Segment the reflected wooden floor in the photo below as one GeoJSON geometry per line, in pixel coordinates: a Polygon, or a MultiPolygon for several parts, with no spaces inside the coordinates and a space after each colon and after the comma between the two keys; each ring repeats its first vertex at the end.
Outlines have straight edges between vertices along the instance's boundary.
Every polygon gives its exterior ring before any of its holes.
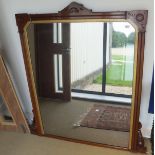
{"type": "MultiPolygon", "coordinates": [[[[44,129],[46,134],[50,134],[64,137],[93,142],[111,145],[124,147],[128,147],[129,137],[129,132],[114,131],[108,130],[98,129],[83,127],[78,126],[77,123],[82,119],[83,115],[89,111],[93,106],[96,102],[83,101],[79,100],[72,100],[69,102],[63,103],[62,101],[56,100],[41,99],[39,102],[40,102],[40,106],[41,114],[43,122],[44,129]]],[[[104,104],[102,103],[97,103],[100,104],[104,104]]],[[[113,105],[116,106],[118,105],[113,105]]]]}

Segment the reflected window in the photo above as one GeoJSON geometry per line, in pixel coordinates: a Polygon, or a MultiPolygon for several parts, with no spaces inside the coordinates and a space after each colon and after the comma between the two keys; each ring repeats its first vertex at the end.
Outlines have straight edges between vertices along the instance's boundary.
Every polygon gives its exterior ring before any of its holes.
{"type": "Polygon", "coordinates": [[[132,93],[133,72],[134,60],[134,51],[135,35],[135,31],[133,27],[129,23],[125,22],[116,22],[108,23],[96,22],[94,23],[71,23],[71,86],[73,92],[81,92],[98,94],[103,95],[110,95],[127,97],[131,97],[132,93]]]}
{"type": "Polygon", "coordinates": [[[119,94],[132,95],[132,88],[133,74],[134,54],[134,53],[135,31],[133,27],[129,24],[125,22],[126,23],[120,23],[115,22],[117,23],[112,23],[112,44],[110,52],[110,59],[111,59],[110,63],[106,68],[106,93],[112,93],[119,94]]]}

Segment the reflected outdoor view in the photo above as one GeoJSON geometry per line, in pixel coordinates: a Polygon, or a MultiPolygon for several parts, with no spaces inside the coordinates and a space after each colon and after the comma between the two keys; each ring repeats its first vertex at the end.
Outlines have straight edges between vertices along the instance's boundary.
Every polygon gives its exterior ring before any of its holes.
{"type": "Polygon", "coordinates": [[[76,24],[72,23],[71,26],[71,65],[72,73],[71,71],[72,85],[72,90],[82,90],[87,91],[102,92],[106,94],[110,93],[115,94],[132,95],[133,68],[134,54],[135,32],[134,28],[130,24],[126,22],[114,22],[112,23],[106,23],[106,28],[104,23],[87,23],[83,24],[83,23],[76,24]],[[78,39],[78,42],[75,41],[78,39]]]}

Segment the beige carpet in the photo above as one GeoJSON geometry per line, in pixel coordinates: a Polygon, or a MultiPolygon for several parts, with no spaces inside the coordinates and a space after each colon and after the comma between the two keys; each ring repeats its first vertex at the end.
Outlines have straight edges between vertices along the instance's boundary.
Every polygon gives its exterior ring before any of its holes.
{"type": "Polygon", "coordinates": [[[40,100],[40,107],[44,128],[46,134],[51,134],[70,138],[83,140],[88,141],[105,144],[124,147],[128,147],[129,137],[129,132],[115,131],[110,130],[98,129],[83,127],[78,126],[78,122],[82,119],[84,114],[86,113],[92,108],[94,104],[102,104],[103,106],[103,103],[92,102],[76,100],[72,100],[69,102],[65,103],[61,101],[50,100],[46,99],[47,100],[40,100]]]}
{"type": "MultiPolygon", "coordinates": [[[[120,150],[106,148],[91,146],[83,144],[74,143],[55,139],[43,137],[27,134],[3,132],[0,132],[0,155],[143,155],[145,154],[137,153],[132,153],[128,151],[124,151],[120,150]]],[[[151,155],[150,150],[150,145],[148,141],[147,140],[148,151],[147,155],[151,155]]]]}

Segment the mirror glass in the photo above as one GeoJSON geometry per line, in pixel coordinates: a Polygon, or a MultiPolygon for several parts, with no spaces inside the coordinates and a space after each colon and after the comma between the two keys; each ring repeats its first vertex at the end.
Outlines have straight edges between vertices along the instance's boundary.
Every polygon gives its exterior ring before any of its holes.
{"type": "Polygon", "coordinates": [[[127,22],[93,22],[56,23],[31,23],[27,29],[27,36],[33,71],[34,77],[44,129],[45,134],[49,134],[64,137],[81,140],[117,146],[124,147],[128,147],[129,142],[131,109],[133,79],[135,38],[135,30],[132,25],[127,22]],[[67,102],[65,96],[70,93],[71,95],[71,100],[67,102]],[[71,92],[67,91],[71,86],[71,92]]]}

